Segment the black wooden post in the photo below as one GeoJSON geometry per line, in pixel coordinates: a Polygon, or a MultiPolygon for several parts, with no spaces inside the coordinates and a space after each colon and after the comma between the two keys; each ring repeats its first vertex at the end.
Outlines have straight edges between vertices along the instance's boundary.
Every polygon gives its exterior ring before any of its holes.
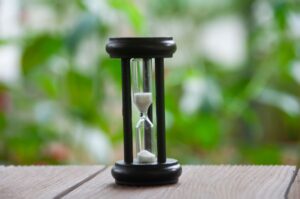
{"type": "Polygon", "coordinates": [[[121,60],[122,74],[122,107],[123,121],[124,141],[124,159],[125,163],[129,164],[133,162],[133,157],[132,136],[132,118],[131,97],[131,84],[130,63],[130,59],[128,58],[122,58],[121,60]]]}
{"type": "Polygon", "coordinates": [[[164,106],[165,108],[164,95],[164,62],[163,58],[155,58],[155,73],[156,93],[156,107],[157,127],[157,146],[158,162],[161,163],[165,163],[166,161],[166,154],[165,125],[165,111],[164,106]]]}

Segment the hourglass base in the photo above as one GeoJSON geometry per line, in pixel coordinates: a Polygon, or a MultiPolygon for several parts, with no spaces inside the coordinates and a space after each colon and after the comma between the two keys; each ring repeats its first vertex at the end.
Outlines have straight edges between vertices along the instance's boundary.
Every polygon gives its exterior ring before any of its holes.
{"type": "Polygon", "coordinates": [[[116,183],[121,185],[140,186],[161,185],[170,184],[174,184],[178,182],[178,179],[182,172],[182,169],[180,165],[177,160],[173,159],[167,159],[166,163],[158,164],[159,163],[151,164],[141,164],[137,163],[127,164],[122,161],[117,161],[112,169],[112,174],[115,179],[116,183]]]}

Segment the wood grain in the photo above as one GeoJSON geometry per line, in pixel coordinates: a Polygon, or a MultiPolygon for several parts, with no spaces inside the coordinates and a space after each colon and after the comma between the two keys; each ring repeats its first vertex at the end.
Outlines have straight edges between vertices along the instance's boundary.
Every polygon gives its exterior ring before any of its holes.
{"type": "Polygon", "coordinates": [[[107,169],[98,175],[93,179],[84,184],[68,194],[67,194],[65,198],[112,198],[121,199],[130,198],[134,199],[149,198],[170,198],[191,199],[195,198],[216,199],[225,199],[246,198],[253,199],[257,198],[262,199],[283,199],[290,181],[296,168],[292,166],[185,166],[179,183],[175,185],[152,187],[127,187],[115,185],[110,173],[110,169],[107,169]]]}
{"type": "Polygon", "coordinates": [[[29,166],[19,167],[10,166],[8,167],[0,168],[0,199],[13,198],[23,198],[21,199],[30,198],[52,198],[58,195],[63,193],[67,190],[71,190],[73,186],[75,186],[82,181],[104,168],[101,166],[37,166],[33,167],[29,166]]]}
{"type": "Polygon", "coordinates": [[[293,182],[290,190],[289,191],[288,198],[291,199],[300,199],[300,176],[299,169],[296,171],[298,171],[296,176],[293,182]]]}

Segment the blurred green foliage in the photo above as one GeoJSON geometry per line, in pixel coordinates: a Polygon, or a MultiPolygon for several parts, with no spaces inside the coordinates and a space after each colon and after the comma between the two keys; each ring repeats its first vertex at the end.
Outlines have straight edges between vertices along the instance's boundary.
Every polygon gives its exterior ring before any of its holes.
{"type": "MultiPolygon", "coordinates": [[[[0,85],[0,162],[7,164],[54,164],[87,162],[83,157],[73,161],[69,159],[75,155],[85,156],[80,147],[72,143],[72,135],[77,124],[98,128],[107,136],[114,147],[114,151],[122,150],[117,147],[122,143],[121,86],[119,61],[110,59],[105,52],[105,44],[109,36],[140,36],[157,34],[153,29],[162,21],[176,22],[186,41],[178,40],[171,30],[165,31],[180,44],[192,42],[193,38],[197,36],[197,28],[212,20],[233,14],[239,17],[243,23],[246,33],[246,59],[240,66],[233,70],[225,70],[223,65],[201,54],[186,57],[180,66],[170,67],[175,62],[167,62],[166,73],[166,101],[168,154],[184,163],[225,163],[258,164],[299,164],[300,114],[296,109],[299,105],[300,88],[291,71],[292,64],[300,59],[300,40],[290,36],[288,18],[292,13],[300,13],[300,5],[295,1],[263,1],[269,5],[274,16],[271,20],[270,26],[262,26],[255,22],[255,6],[260,2],[251,0],[243,1],[232,0],[216,1],[171,0],[139,1],[125,0],[89,1],[82,0],[70,1],[39,1],[27,0],[22,3],[23,13],[34,4],[48,9],[53,13],[56,25],[53,29],[34,30],[24,25],[24,34],[19,38],[0,39],[0,46],[16,44],[22,47],[21,64],[21,78],[17,83],[0,85]],[[194,79],[204,81],[207,88],[202,96],[200,105],[191,113],[183,111],[180,105],[185,93],[185,83],[194,79]],[[186,29],[185,19],[192,23],[194,30],[186,29]],[[267,40],[274,38],[270,44],[261,42],[267,40]],[[288,106],[292,104],[296,104],[293,109],[288,106]],[[94,47],[84,47],[86,43],[94,47]],[[221,100],[215,101],[217,95],[221,100]],[[85,55],[82,62],[81,54],[85,55]]],[[[178,44],[178,51],[183,48],[178,44]]]]}

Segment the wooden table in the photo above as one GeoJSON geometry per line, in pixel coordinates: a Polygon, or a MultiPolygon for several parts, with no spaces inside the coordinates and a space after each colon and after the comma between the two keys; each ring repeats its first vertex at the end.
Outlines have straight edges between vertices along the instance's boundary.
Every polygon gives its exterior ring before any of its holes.
{"type": "Polygon", "coordinates": [[[165,186],[149,187],[127,187],[115,185],[110,173],[110,167],[100,166],[0,166],[0,199],[13,198],[83,198],[118,198],[122,199],[129,198],[153,198],[157,199],[174,198],[184,199],[203,198],[208,199],[212,198],[218,199],[229,198],[227,199],[243,198],[256,199],[254,198],[269,199],[281,199],[285,198],[296,199],[300,199],[300,176],[295,166],[231,166],[222,165],[218,166],[184,166],[182,175],[178,184],[165,186]]]}

